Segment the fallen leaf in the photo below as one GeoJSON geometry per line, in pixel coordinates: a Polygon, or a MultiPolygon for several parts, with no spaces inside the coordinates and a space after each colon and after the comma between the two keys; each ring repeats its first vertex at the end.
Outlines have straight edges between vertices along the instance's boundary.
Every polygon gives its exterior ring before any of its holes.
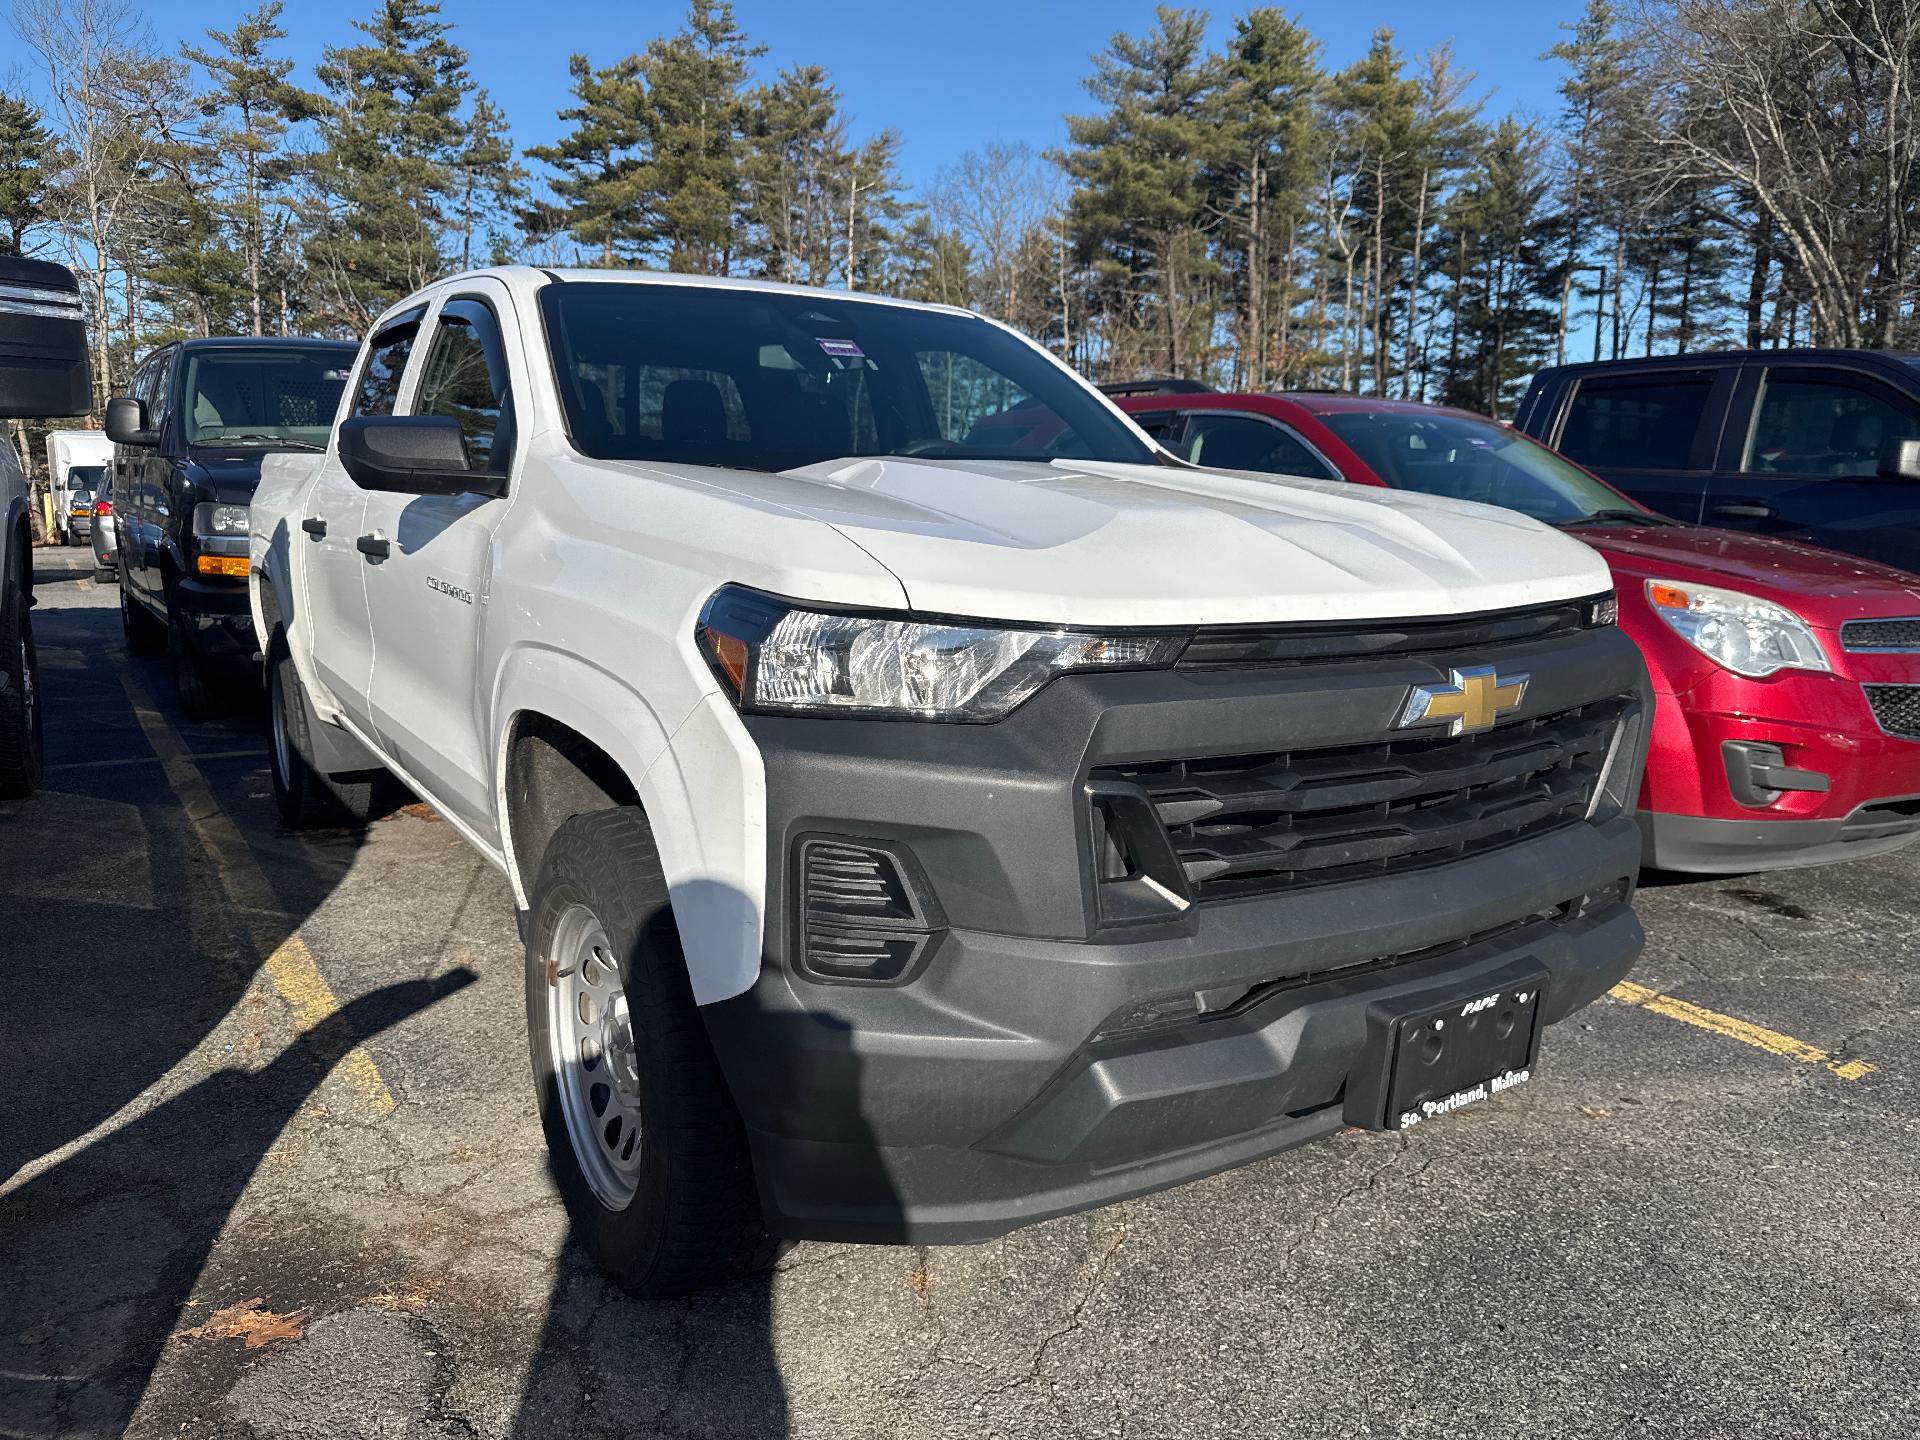
{"type": "Polygon", "coordinates": [[[40,1345],[50,1338],[54,1332],[51,1326],[45,1325],[39,1325],[28,1329],[19,1333],[16,1338],[19,1343],[25,1345],[40,1345]]]}
{"type": "Polygon", "coordinates": [[[440,822],[442,817],[429,805],[423,802],[413,802],[400,806],[397,813],[409,815],[430,822],[440,822]]]}
{"type": "Polygon", "coordinates": [[[1608,1109],[1601,1107],[1581,1106],[1581,1113],[1589,1118],[1605,1118],[1611,1113],[1608,1109]]]}
{"type": "Polygon", "coordinates": [[[930,1288],[931,1278],[926,1269],[916,1269],[908,1273],[906,1281],[920,1299],[926,1299],[930,1288]]]}
{"type": "Polygon", "coordinates": [[[280,1314],[262,1309],[262,1297],[254,1298],[217,1310],[201,1325],[174,1333],[175,1339],[242,1339],[247,1349],[258,1349],[274,1341],[299,1339],[303,1333],[306,1311],[280,1314]]]}

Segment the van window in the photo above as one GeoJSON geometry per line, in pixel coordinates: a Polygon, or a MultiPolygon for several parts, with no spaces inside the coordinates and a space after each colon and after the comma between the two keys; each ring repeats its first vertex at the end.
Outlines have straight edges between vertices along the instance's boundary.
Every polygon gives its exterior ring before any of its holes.
{"type": "Polygon", "coordinates": [[[1712,377],[1700,373],[1582,381],[1574,395],[1556,449],[1580,464],[1606,469],[1685,471],[1693,468],[1692,450],[1712,388],[1712,377]]]}

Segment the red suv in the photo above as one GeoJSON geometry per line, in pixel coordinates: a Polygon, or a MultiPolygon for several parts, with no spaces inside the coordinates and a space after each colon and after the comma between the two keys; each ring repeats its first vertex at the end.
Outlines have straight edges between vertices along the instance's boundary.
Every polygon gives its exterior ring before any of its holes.
{"type": "Polygon", "coordinates": [[[1729,873],[1807,865],[1888,852],[1920,837],[1920,577],[1809,546],[1676,522],[1651,512],[1545,447],[1490,419],[1456,410],[1345,395],[1236,395],[1120,386],[1115,400],[1176,456],[1211,467],[1403,488],[1510,508],[1576,535],[1604,555],[1614,574],[1621,626],[1640,644],[1652,675],[1657,709],[1640,805],[1647,865],[1676,870],[1729,873]]]}

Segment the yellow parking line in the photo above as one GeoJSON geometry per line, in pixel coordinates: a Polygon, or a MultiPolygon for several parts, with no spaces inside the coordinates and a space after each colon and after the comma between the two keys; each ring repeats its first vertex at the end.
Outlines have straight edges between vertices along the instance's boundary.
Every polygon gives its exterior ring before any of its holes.
{"type": "Polygon", "coordinates": [[[1622,981],[1609,992],[1616,1000],[1740,1042],[1784,1058],[1811,1064],[1821,1064],[1844,1081],[1856,1081],[1876,1071],[1876,1067],[1861,1060],[1837,1061],[1828,1051],[1783,1033],[1701,1007],[1632,982],[1622,981]]]}
{"type": "MultiPolygon", "coordinates": [[[[239,830],[218,803],[204,775],[138,675],[124,668],[120,676],[138,723],[160,761],[169,784],[214,866],[227,899],[241,918],[243,929],[271,984],[289,1008],[302,1034],[338,1012],[340,1005],[298,933],[286,933],[289,920],[280,909],[267,877],[258,865],[239,830]]],[[[343,1057],[333,1072],[357,1092],[376,1114],[391,1114],[396,1103],[368,1052],[357,1046],[343,1057]]]]}

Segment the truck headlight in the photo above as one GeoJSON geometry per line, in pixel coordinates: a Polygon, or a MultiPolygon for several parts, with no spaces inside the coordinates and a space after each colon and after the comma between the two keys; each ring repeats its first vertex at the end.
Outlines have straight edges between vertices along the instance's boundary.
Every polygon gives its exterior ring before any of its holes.
{"type": "Polygon", "coordinates": [[[736,703],[744,710],[982,722],[1001,719],[1056,676],[1070,671],[1160,668],[1171,665],[1187,642],[1184,634],[1111,634],[817,610],[737,586],[717,591],[701,615],[696,634],[701,651],[736,703]]]}
{"type": "Polygon", "coordinates": [[[1648,579],[1645,590],[1651,607],[1660,618],[1695,649],[1727,670],[1752,678],[1761,678],[1790,667],[1830,673],[1832,666],[1809,626],[1799,616],[1776,603],[1735,591],[1648,579]]]}
{"type": "Polygon", "coordinates": [[[250,529],[248,506],[207,502],[201,502],[195,506],[192,518],[192,530],[196,536],[213,537],[247,536],[250,529]]]}

